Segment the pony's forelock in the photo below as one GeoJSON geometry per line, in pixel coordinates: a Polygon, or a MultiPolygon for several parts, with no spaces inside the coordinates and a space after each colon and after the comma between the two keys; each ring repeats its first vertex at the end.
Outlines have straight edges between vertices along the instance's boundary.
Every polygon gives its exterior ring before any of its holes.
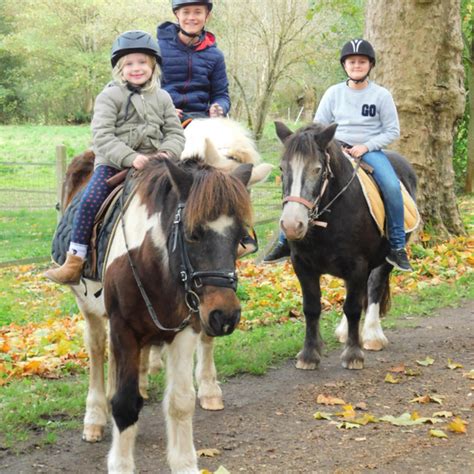
{"type": "Polygon", "coordinates": [[[235,217],[237,221],[243,225],[249,226],[252,224],[253,216],[249,193],[242,182],[238,179],[224,172],[208,167],[201,169],[195,176],[186,205],[185,212],[185,222],[186,230],[190,233],[199,226],[207,222],[214,221],[222,215],[235,217]]]}

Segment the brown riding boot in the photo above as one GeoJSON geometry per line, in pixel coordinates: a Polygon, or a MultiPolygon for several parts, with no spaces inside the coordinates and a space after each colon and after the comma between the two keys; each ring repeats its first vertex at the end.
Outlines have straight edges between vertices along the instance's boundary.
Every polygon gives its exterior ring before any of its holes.
{"type": "Polygon", "coordinates": [[[63,265],[59,267],[47,270],[44,274],[45,277],[57,283],[67,285],[78,284],[82,273],[82,270],[85,260],[79,257],[68,252],[67,254],[67,258],[63,265]]]}

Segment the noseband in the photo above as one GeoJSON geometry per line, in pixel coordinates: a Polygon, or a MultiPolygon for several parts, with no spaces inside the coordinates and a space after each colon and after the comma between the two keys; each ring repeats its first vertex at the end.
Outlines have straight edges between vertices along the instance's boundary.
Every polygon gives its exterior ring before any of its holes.
{"type": "Polygon", "coordinates": [[[361,158],[353,158],[356,162],[351,178],[349,180],[344,186],[326,206],[319,210],[320,203],[329,183],[329,179],[334,177],[330,164],[330,156],[328,152],[325,153],[326,158],[325,167],[318,184],[320,191],[313,203],[303,198],[296,196],[288,196],[283,199],[283,205],[289,202],[296,202],[304,205],[309,210],[308,219],[309,223],[316,226],[327,227],[328,223],[317,219],[326,212],[331,212],[330,206],[346,191],[357,175],[361,162],[361,158]]]}
{"type": "Polygon", "coordinates": [[[319,208],[320,202],[327,188],[330,179],[333,175],[330,165],[330,155],[326,151],[325,155],[326,159],[324,169],[318,183],[319,193],[315,200],[312,202],[298,196],[286,196],[283,200],[283,206],[288,202],[296,202],[305,206],[308,210],[308,220],[310,224],[323,227],[327,227],[327,223],[316,219],[329,209],[327,205],[320,213],[319,208]]]}

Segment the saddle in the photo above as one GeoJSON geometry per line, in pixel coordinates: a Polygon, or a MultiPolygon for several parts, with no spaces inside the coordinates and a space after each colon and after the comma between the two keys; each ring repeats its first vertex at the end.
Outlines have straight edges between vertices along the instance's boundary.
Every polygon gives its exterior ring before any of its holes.
{"type": "MultiPolygon", "coordinates": [[[[134,179],[117,184],[101,206],[95,218],[86,262],[83,269],[83,277],[96,281],[102,281],[105,260],[108,252],[109,243],[116,230],[121,212],[122,204],[125,210],[133,193],[134,185],[134,179]]],[[[54,236],[52,246],[52,259],[57,265],[62,265],[66,259],[68,249],[71,236],[73,219],[79,205],[84,189],[75,196],[63,215],[59,223],[54,236]]]]}
{"type": "MultiPolygon", "coordinates": [[[[371,174],[371,167],[367,166],[367,168],[362,164],[358,169],[357,176],[367,203],[371,215],[380,231],[381,235],[386,236],[387,232],[385,228],[385,212],[384,205],[379,188],[371,174]]],[[[400,181],[401,188],[404,207],[404,224],[406,233],[411,232],[417,228],[420,222],[421,218],[414,200],[405,188],[404,184],[400,181]]],[[[355,168],[357,165],[357,161],[345,153],[343,154],[352,164],[355,168]]]]}

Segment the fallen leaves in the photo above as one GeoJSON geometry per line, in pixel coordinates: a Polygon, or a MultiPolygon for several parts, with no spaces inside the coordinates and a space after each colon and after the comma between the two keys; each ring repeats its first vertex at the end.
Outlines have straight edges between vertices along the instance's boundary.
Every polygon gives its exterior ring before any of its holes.
{"type": "Polygon", "coordinates": [[[0,386],[15,378],[35,375],[47,378],[57,378],[66,367],[70,370],[87,366],[88,357],[85,351],[82,335],[83,329],[83,321],[81,315],[74,315],[70,317],[57,319],[53,317],[41,323],[31,323],[24,325],[11,324],[0,328],[0,348],[9,350],[0,350],[0,386]]]}
{"type": "Polygon", "coordinates": [[[463,368],[463,365],[453,361],[449,358],[448,359],[447,367],[451,370],[455,370],[461,368],[463,368]]]}
{"type": "Polygon", "coordinates": [[[433,429],[429,430],[429,435],[433,437],[440,438],[448,438],[448,436],[441,430],[440,430],[433,429]]]}
{"type": "Polygon", "coordinates": [[[417,412],[410,413],[406,412],[401,415],[397,417],[390,415],[386,415],[380,418],[380,421],[384,421],[396,426],[410,426],[428,423],[434,424],[443,421],[439,419],[434,417],[423,417],[419,416],[417,412]]]}
{"type": "Polygon", "coordinates": [[[317,397],[316,401],[318,404],[329,405],[345,405],[346,403],[345,401],[339,398],[328,395],[323,394],[319,394],[317,397]]]}
{"type": "Polygon", "coordinates": [[[427,404],[431,402],[436,403],[442,405],[443,401],[442,402],[443,397],[431,395],[426,394],[426,395],[416,397],[408,402],[410,403],[414,403],[427,404]]]}
{"type": "Polygon", "coordinates": [[[448,429],[453,432],[456,433],[461,434],[465,434],[467,431],[467,422],[458,417],[455,417],[453,421],[451,421],[448,425],[448,429]]]}
{"type": "Polygon", "coordinates": [[[196,453],[198,457],[214,457],[220,454],[220,452],[218,449],[212,448],[205,448],[203,449],[197,450],[196,453]]]}
{"type": "Polygon", "coordinates": [[[429,356],[428,356],[423,360],[416,360],[416,362],[418,365],[426,367],[431,365],[433,364],[435,360],[429,356]]]}

